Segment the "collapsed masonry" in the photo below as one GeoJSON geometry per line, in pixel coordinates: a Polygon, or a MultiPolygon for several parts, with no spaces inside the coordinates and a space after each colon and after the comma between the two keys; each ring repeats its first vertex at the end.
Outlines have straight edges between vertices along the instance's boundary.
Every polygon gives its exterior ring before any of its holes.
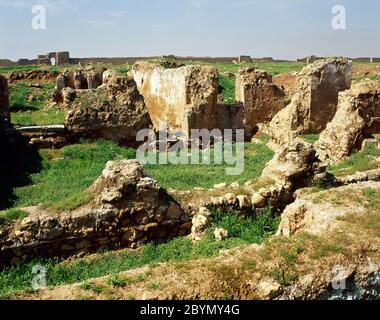
{"type": "Polygon", "coordinates": [[[115,162],[108,162],[102,174],[88,190],[92,198],[90,203],[70,212],[56,213],[47,211],[39,207],[35,208],[25,208],[25,212],[30,212],[29,216],[14,225],[0,228],[0,266],[18,262],[38,256],[49,257],[66,257],[74,254],[95,252],[103,249],[133,248],[151,241],[163,241],[171,237],[182,236],[190,232],[191,225],[190,220],[176,202],[163,190],[158,185],[156,181],[146,176],[141,165],[135,160],[124,160],[115,162]]]}
{"type": "Polygon", "coordinates": [[[352,79],[352,61],[345,59],[330,59],[318,61],[304,68],[299,74],[299,87],[288,106],[277,114],[270,123],[269,132],[270,135],[276,143],[281,144],[292,139],[299,134],[308,134],[313,133],[318,134],[324,130],[329,122],[332,120],[337,110],[339,92],[343,91],[350,88],[352,79]]]}
{"type": "Polygon", "coordinates": [[[0,128],[4,128],[10,124],[10,119],[9,100],[9,95],[8,84],[7,80],[4,76],[0,75],[0,128]]]}
{"type": "Polygon", "coordinates": [[[244,124],[245,134],[247,138],[252,137],[258,130],[257,125],[271,121],[274,116],[285,107],[288,101],[284,92],[281,88],[272,83],[272,76],[267,72],[253,68],[240,68],[236,77],[236,100],[243,103],[244,107],[244,124]]]}
{"type": "Polygon", "coordinates": [[[366,136],[380,132],[380,84],[376,81],[367,81],[354,84],[351,90],[340,93],[338,109],[336,114],[332,121],[322,133],[319,140],[315,145],[321,160],[331,163],[336,163],[342,161],[354,152],[359,151],[366,136]]]}
{"type": "Polygon", "coordinates": [[[121,143],[132,145],[136,145],[136,137],[139,130],[149,128],[152,126],[151,120],[147,111],[143,98],[137,89],[135,81],[128,76],[114,76],[106,79],[106,83],[94,90],[85,90],[66,88],[62,90],[62,94],[65,108],[65,123],[69,134],[73,137],[102,138],[111,140],[115,140],[121,143]]]}

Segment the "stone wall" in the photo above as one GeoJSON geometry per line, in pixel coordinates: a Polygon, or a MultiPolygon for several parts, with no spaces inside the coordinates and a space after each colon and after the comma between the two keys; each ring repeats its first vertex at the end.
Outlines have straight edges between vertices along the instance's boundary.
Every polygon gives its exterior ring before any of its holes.
{"type": "Polygon", "coordinates": [[[269,132],[271,137],[278,143],[283,143],[284,139],[288,139],[297,134],[318,134],[324,130],[329,122],[332,120],[337,110],[339,92],[343,91],[350,88],[352,79],[352,61],[345,59],[329,59],[327,60],[321,60],[307,66],[299,74],[299,88],[293,97],[291,103],[274,117],[270,125],[269,132]]]}
{"type": "Polygon", "coordinates": [[[245,129],[245,133],[248,138],[255,134],[258,130],[257,125],[261,123],[267,123],[281,110],[286,106],[287,99],[285,94],[281,88],[272,83],[272,76],[267,72],[253,68],[241,68],[236,75],[236,100],[244,104],[245,129]]]}
{"type": "Polygon", "coordinates": [[[93,68],[87,68],[83,69],[73,70],[66,71],[58,76],[56,82],[56,89],[53,95],[55,102],[63,102],[63,97],[62,92],[64,88],[79,89],[95,89],[103,84],[103,74],[107,69],[102,67],[97,69],[93,68]]]}
{"type": "Polygon", "coordinates": [[[9,100],[9,95],[8,84],[7,80],[4,76],[0,75],[0,128],[9,125],[10,121],[9,100]]]}
{"type": "Polygon", "coordinates": [[[156,129],[167,125],[170,130],[175,130],[179,129],[188,134],[190,129],[213,129],[217,127],[216,113],[218,93],[218,73],[215,68],[207,66],[187,66],[176,68],[166,69],[160,66],[145,62],[140,62],[133,65],[132,72],[139,90],[143,96],[152,121],[156,129]]]}
{"type": "Polygon", "coordinates": [[[73,137],[102,138],[117,141],[124,144],[132,146],[137,146],[136,137],[139,130],[144,129],[148,129],[152,127],[152,123],[142,96],[137,89],[135,81],[128,76],[116,76],[111,79],[104,85],[95,90],[74,90],[70,88],[65,88],[63,92],[65,112],[65,124],[69,134],[73,137]]]}
{"type": "Polygon", "coordinates": [[[243,104],[218,104],[216,111],[216,128],[221,130],[228,129],[236,130],[237,129],[244,129],[244,108],[243,104]]]}
{"type": "Polygon", "coordinates": [[[189,234],[191,226],[191,217],[187,217],[178,204],[163,190],[158,186],[157,182],[146,176],[141,165],[135,160],[123,160],[116,162],[108,162],[101,176],[97,180],[88,190],[93,199],[90,203],[71,212],[57,213],[47,211],[42,208],[25,208],[30,213],[28,217],[12,226],[2,227],[0,234],[0,266],[18,262],[36,257],[65,257],[80,253],[88,253],[106,249],[134,248],[152,241],[161,242],[173,237],[189,234]]]}
{"type": "Polygon", "coordinates": [[[315,144],[321,160],[332,163],[336,163],[342,161],[354,152],[360,150],[365,136],[369,134],[380,133],[380,84],[376,81],[367,81],[354,84],[352,89],[341,93],[339,97],[339,103],[338,110],[332,122],[328,124],[326,130],[322,131],[319,141],[315,144]]]}

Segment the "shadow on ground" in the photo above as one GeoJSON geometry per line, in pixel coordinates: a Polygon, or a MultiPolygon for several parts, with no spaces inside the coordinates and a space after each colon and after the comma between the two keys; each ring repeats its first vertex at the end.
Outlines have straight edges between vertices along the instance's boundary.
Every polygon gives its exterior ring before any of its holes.
{"type": "Polygon", "coordinates": [[[16,135],[8,136],[3,133],[0,133],[0,211],[11,207],[17,199],[16,198],[13,192],[14,188],[28,185],[31,182],[29,176],[30,174],[39,172],[42,168],[42,159],[37,150],[28,145],[28,140],[20,135],[16,135]]]}

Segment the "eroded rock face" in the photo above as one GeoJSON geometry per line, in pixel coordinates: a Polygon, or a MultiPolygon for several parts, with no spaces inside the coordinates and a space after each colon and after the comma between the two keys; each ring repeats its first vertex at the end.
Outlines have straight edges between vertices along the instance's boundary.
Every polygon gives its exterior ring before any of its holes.
{"type": "Polygon", "coordinates": [[[9,100],[9,95],[8,84],[7,80],[4,76],[0,75],[0,128],[9,125],[10,121],[9,100]]]}
{"type": "Polygon", "coordinates": [[[218,73],[215,68],[207,66],[188,66],[166,69],[161,66],[157,66],[146,62],[138,62],[132,67],[132,72],[138,88],[141,93],[144,97],[146,105],[155,128],[158,129],[168,126],[169,130],[183,130],[186,134],[191,129],[213,129],[217,127],[216,111],[218,95],[218,73]]]}
{"type": "Polygon", "coordinates": [[[315,145],[321,160],[330,163],[336,163],[342,161],[356,151],[360,150],[366,134],[380,133],[380,84],[376,81],[367,81],[353,85],[352,89],[344,92],[340,94],[338,110],[332,122],[328,124],[326,129],[322,133],[319,140],[315,145]]]}
{"type": "Polygon", "coordinates": [[[281,110],[286,106],[288,102],[285,94],[281,88],[272,83],[272,76],[265,71],[252,68],[241,68],[237,74],[236,79],[236,100],[242,102],[244,105],[245,121],[245,133],[247,137],[250,137],[258,131],[257,124],[263,123],[267,123],[281,110]]]}
{"type": "Polygon", "coordinates": [[[136,144],[136,136],[138,131],[142,129],[149,129],[152,124],[144,102],[144,98],[141,96],[133,79],[127,76],[117,76],[108,81],[107,85],[104,85],[95,90],[80,90],[64,89],[63,93],[65,101],[66,116],[65,123],[70,134],[76,137],[101,138],[113,140],[133,145],[136,144]]]}
{"type": "Polygon", "coordinates": [[[11,228],[7,230],[2,230],[0,238],[0,264],[6,264],[37,256],[66,256],[80,252],[91,252],[101,249],[111,248],[135,247],[150,241],[161,241],[170,237],[184,235],[190,231],[188,223],[191,219],[187,217],[179,206],[158,186],[157,182],[146,176],[141,165],[135,160],[123,160],[115,162],[108,162],[102,174],[88,190],[93,198],[90,203],[71,212],[58,213],[46,212],[41,208],[35,208],[34,212],[11,228]]]}
{"type": "Polygon", "coordinates": [[[345,59],[330,59],[318,61],[306,67],[298,74],[299,80],[298,90],[293,97],[290,104],[276,115],[271,122],[269,130],[270,136],[279,144],[284,143],[298,134],[308,134],[313,133],[317,134],[323,131],[327,125],[333,118],[337,110],[339,92],[343,91],[350,88],[352,79],[352,61],[345,59]]]}
{"type": "Polygon", "coordinates": [[[296,139],[288,144],[282,146],[276,153],[274,157],[267,165],[262,174],[262,179],[274,182],[283,186],[289,191],[293,191],[299,188],[306,187],[312,185],[315,180],[324,179],[326,167],[320,162],[312,145],[300,139],[296,139]]]}

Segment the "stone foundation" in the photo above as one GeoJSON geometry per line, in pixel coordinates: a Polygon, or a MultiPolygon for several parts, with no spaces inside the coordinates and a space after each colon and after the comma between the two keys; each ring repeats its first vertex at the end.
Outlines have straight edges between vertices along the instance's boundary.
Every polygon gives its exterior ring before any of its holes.
{"type": "Polygon", "coordinates": [[[160,242],[172,237],[187,235],[191,227],[191,217],[187,216],[176,202],[163,190],[158,186],[157,182],[146,176],[141,165],[136,160],[124,160],[117,162],[109,162],[101,175],[88,191],[93,198],[90,203],[71,212],[58,213],[50,212],[38,207],[24,209],[30,213],[28,217],[12,226],[0,228],[0,265],[5,265],[30,259],[37,256],[44,257],[65,257],[80,253],[89,253],[104,249],[134,248],[152,241],[160,242]]]}

